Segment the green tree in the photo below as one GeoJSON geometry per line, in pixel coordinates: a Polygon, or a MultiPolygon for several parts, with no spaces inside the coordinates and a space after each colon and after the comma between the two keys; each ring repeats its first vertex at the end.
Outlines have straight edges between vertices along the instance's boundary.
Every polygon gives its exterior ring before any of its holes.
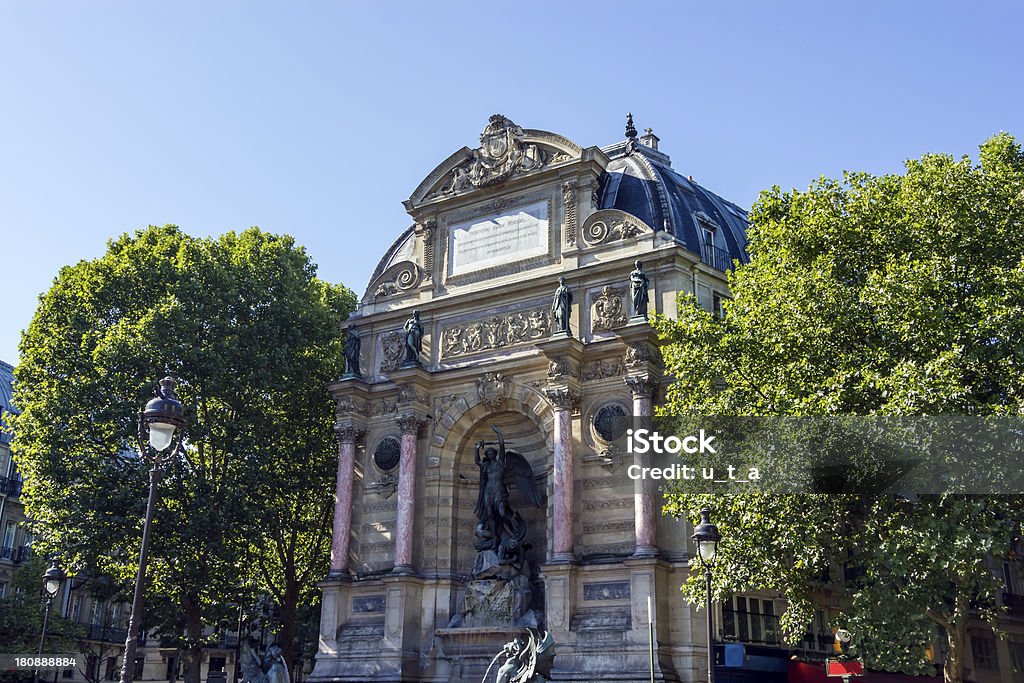
{"type": "MultiPolygon", "coordinates": [[[[906,173],[881,176],[848,172],[841,181],[821,178],[805,192],[765,191],[750,213],[749,264],[737,267],[728,277],[733,297],[720,320],[684,297],[678,320],[656,319],[668,371],[674,378],[663,412],[686,415],[1021,415],[1024,404],[1024,158],[1013,137],[1001,133],[980,146],[980,163],[937,154],[906,162],[906,173]]],[[[923,496],[912,504],[894,497],[802,495],[711,496],[677,493],[669,497],[666,512],[692,518],[702,506],[709,506],[726,539],[716,577],[718,593],[762,588],[780,590],[790,603],[782,624],[792,640],[805,630],[823,569],[849,558],[859,577],[845,587],[845,619],[856,633],[869,666],[925,671],[925,650],[942,633],[949,648],[944,667],[946,682],[962,681],[966,627],[973,613],[995,621],[998,583],[983,558],[1006,559],[1024,518],[1024,501],[1018,496],[923,496]]],[[[693,600],[700,600],[699,577],[693,576],[685,589],[693,600]]]]}
{"type": "MultiPolygon", "coordinates": [[[[15,399],[22,412],[13,419],[17,457],[26,480],[24,501],[48,550],[59,551],[76,570],[127,584],[134,580],[148,483],[147,465],[135,455],[136,412],[151,397],[155,379],[166,374],[176,376],[189,425],[182,457],[167,468],[155,517],[147,589],[147,627],[179,635],[189,683],[198,683],[203,626],[227,620],[242,585],[252,581],[251,566],[275,566],[283,552],[292,571],[268,572],[262,586],[280,599],[282,614],[291,619],[310,583],[322,575],[318,567],[329,540],[309,520],[323,520],[331,506],[332,409],[322,387],[343,372],[342,341],[338,326],[355,304],[351,291],[319,280],[308,256],[290,237],[270,235],[255,228],[214,239],[195,239],[168,225],[111,240],[105,256],[62,269],[21,340],[15,399]],[[305,492],[301,500],[280,496],[281,489],[305,492]]],[[[282,648],[291,651],[289,626],[284,629],[282,648]]]]}

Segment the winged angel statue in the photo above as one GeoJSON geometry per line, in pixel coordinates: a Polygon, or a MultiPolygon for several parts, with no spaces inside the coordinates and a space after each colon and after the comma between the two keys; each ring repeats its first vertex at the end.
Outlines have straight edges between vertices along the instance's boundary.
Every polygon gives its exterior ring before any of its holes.
{"type": "MultiPolygon", "coordinates": [[[[497,671],[495,683],[548,683],[555,653],[554,640],[547,631],[541,636],[538,630],[528,629],[528,639],[517,638],[505,645],[502,651],[495,658],[506,656],[505,661],[497,671]]],[[[486,683],[486,674],[482,683],[486,683]]]]}
{"type": "Polygon", "coordinates": [[[540,507],[542,500],[530,465],[526,458],[515,451],[506,449],[503,434],[497,426],[492,426],[499,439],[495,442],[479,441],[476,446],[475,461],[480,470],[480,484],[475,512],[478,519],[475,547],[478,551],[493,550],[503,565],[521,565],[527,548],[524,542],[528,527],[521,514],[509,505],[509,485],[515,485],[532,505],[540,507]]]}
{"type": "Polygon", "coordinates": [[[268,648],[265,656],[261,658],[259,654],[254,650],[248,639],[241,641],[239,662],[242,672],[241,683],[290,683],[290,675],[281,648],[277,645],[272,645],[268,648]]]}

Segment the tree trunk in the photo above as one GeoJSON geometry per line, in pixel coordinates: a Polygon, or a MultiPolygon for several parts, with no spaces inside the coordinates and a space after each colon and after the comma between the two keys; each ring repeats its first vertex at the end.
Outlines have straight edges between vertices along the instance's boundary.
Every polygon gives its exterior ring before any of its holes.
{"type": "Polygon", "coordinates": [[[288,580],[282,603],[279,607],[279,614],[281,622],[281,630],[279,636],[279,642],[284,658],[288,665],[289,673],[294,677],[296,665],[295,656],[295,642],[296,622],[299,593],[299,587],[296,581],[288,580]]]}
{"type": "Polygon", "coordinates": [[[966,617],[951,624],[952,628],[946,628],[947,644],[947,652],[943,669],[944,683],[964,683],[964,662],[966,642],[966,617]]]}
{"type": "Polygon", "coordinates": [[[199,605],[192,597],[187,597],[182,601],[185,614],[185,629],[186,647],[184,651],[185,659],[185,666],[184,683],[201,683],[201,673],[202,651],[201,639],[202,635],[202,620],[199,605]]]}

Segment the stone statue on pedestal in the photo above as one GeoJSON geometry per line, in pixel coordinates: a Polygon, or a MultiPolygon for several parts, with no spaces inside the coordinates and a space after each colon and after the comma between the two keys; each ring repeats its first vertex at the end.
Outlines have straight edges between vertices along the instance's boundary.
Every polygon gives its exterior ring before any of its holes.
{"type": "Polygon", "coordinates": [[[631,272],[629,277],[632,301],[632,318],[635,319],[641,318],[647,321],[648,317],[648,307],[649,299],[648,290],[650,283],[648,278],[642,269],[642,262],[638,260],[635,263],[635,270],[631,272]]]}
{"type": "Polygon", "coordinates": [[[411,317],[407,320],[404,326],[405,336],[405,357],[403,365],[418,365],[420,356],[422,352],[423,328],[418,310],[414,310],[411,317]]]}
{"type": "Polygon", "coordinates": [[[569,323],[573,301],[573,296],[569,288],[565,285],[565,281],[564,277],[559,277],[558,281],[559,285],[555,292],[551,306],[551,314],[555,324],[555,333],[563,333],[571,335],[569,323]]]}
{"type": "Polygon", "coordinates": [[[360,368],[360,361],[361,341],[354,324],[350,324],[347,329],[347,334],[344,346],[344,352],[346,365],[344,377],[349,377],[356,378],[361,377],[360,368]]]}

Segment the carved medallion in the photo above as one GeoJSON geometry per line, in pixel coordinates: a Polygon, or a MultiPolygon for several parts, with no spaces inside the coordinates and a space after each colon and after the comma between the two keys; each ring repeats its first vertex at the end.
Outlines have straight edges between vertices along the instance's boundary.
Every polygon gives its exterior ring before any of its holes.
{"type": "Polygon", "coordinates": [[[506,380],[511,379],[499,373],[486,373],[484,377],[476,379],[476,389],[479,400],[493,410],[497,410],[503,405],[505,398],[506,380]]]}
{"type": "Polygon", "coordinates": [[[547,161],[545,153],[536,145],[524,142],[525,134],[523,129],[502,115],[492,115],[480,138],[480,147],[471,152],[470,157],[452,170],[451,178],[436,195],[447,195],[495,184],[513,175],[537,170],[544,167],[547,161]]]}
{"type": "Polygon", "coordinates": [[[601,291],[600,295],[595,299],[592,326],[592,332],[608,331],[626,325],[627,317],[624,308],[623,301],[624,289],[616,288],[606,285],[601,291]]]}
{"type": "Polygon", "coordinates": [[[382,353],[383,357],[380,366],[380,371],[384,374],[398,369],[401,364],[404,357],[405,347],[403,334],[397,331],[392,331],[381,336],[382,353]]]}

